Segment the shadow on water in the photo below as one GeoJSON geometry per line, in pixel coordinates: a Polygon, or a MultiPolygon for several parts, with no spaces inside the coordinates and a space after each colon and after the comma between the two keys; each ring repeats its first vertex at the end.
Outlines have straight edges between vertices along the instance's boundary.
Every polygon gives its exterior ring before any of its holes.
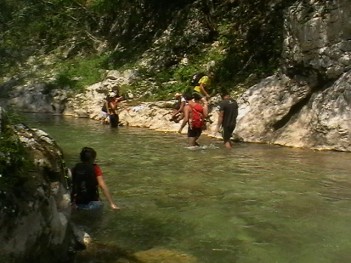
{"type": "MultiPolygon", "coordinates": [[[[227,151],[220,142],[203,136],[199,142],[206,147],[195,151],[187,149],[185,136],[171,133],[161,133],[143,129],[124,127],[114,130],[93,121],[53,116],[40,116],[30,115],[29,126],[40,128],[52,135],[64,151],[66,162],[70,167],[77,161],[80,149],[86,145],[97,149],[97,158],[113,196],[123,210],[116,212],[105,207],[99,223],[90,229],[95,247],[88,255],[90,262],[115,262],[116,257],[128,258],[129,262],[135,262],[134,252],[151,251],[160,259],[146,262],[187,262],[214,263],[293,262],[310,263],[351,262],[351,229],[349,225],[351,217],[351,165],[349,153],[323,152],[256,144],[235,144],[233,151],[227,151]],[[183,260],[174,261],[160,260],[167,252],[173,259],[181,255],[190,255],[183,260]]],[[[87,262],[85,258],[78,262],[87,262]]]]}

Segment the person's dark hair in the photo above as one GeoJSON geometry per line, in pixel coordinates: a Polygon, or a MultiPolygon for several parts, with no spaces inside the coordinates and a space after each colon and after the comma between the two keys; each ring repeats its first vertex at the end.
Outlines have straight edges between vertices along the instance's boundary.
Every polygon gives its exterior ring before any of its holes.
{"type": "Polygon", "coordinates": [[[193,98],[198,101],[199,100],[203,99],[202,98],[200,94],[198,93],[193,93],[193,98]]]}
{"type": "Polygon", "coordinates": [[[87,147],[83,147],[80,153],[80,158],[82,162],[84,162],[93,163],[96,158],[96,152],[93,148],[87,147]]]}
{"type": "Polygon", "coordinates": [[[183,96],[185,99],[186,100],[188,101],[193,99],[193,98],[192,94],[188,93],[184,93],[183,96]]]}
{"type": "Polygon", "coordinates": [[[222,92],[221,95],[222,100],[223,99],[227,96],[230,96],[229,92],[222,92]]]}
{"type": "Polygon", "coordinates": [[[222,99],[226,96],[230,96],[230,92],[227,88],[223,87],[222,87],[218,90],[221,92],[219,92],[222,99]]]}

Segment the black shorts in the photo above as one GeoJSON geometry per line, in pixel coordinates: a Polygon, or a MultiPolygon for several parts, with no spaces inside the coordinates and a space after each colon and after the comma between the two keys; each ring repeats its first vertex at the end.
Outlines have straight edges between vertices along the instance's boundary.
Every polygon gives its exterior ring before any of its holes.
{"type": "Polygon", "coordinates": [[[110,125],[110,126],[115,128],[118,127],[119,120],[119,116],[116,114],[111,114],[113,115],[109,115],[110,125]]]}
{"type": "Polygon", "coordinates": [[[224,142],[226,142],[230,141],[230,139],[232,136],[233,132],[235,128],[235,124],[234,126],[229,126],[223,127],[223,131],[222,134],[224,142]]]}
{"type": "Polygon", "coordinates": [[[200,137],[200,136],[202,132],[202,128],[194,128],[192,129],[188,128],[188,137],[200,137]]]}

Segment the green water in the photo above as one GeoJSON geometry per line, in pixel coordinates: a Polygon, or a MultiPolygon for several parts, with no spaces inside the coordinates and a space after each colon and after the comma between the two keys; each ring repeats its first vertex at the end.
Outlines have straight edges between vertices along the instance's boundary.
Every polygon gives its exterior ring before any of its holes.
{"type": "Polygon", "coordinates": [[[155,247],[177,250],[196,257],[200,263],[271,263],[275,262],[322,263],[351,263],[351,153],[329,152],[319,152],[265,145],[249,144],[236,144],[231,152],[224,149],[221,142],[204,137],[199,140],[205,149],[197,150],[186,149],[186,135],[156,132],[143,129],[123,127],[113,130],[97,122],[84,119],[65,118],[52,116],[32,115],[27,122],[32,127],[37,127],[51,134],[64,151],[67,164],[71,167],[78,159],[78,153],[83,146],[91,146],[98,151],[98,162],[104,171],[105,179],[111,190],[113,197],[122,208],[121,212],[114,212],[105,207],[102,221],[92,234],[94,240],[115,244],[131,251],[146,250],[155,247]]]}

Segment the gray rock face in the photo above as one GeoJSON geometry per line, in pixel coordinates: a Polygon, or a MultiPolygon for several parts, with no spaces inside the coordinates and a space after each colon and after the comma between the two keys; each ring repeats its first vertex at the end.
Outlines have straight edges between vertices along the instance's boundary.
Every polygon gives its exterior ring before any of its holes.
{"type": "Polygon", "coordinates": [[[332,1],[311,1],[297,3],[288,9],[285,26],[286,34],[284,45],[282,72],[264,80],[244,93],[240,101],[240,114],[236,133],[246,141],[268,143],[324,150],[351,151],[351,116],[350,112],[351,104],[351,88],[350,84],[351,68],[350,60],[351,56],[351,23],[348,17],[351,11],[351,7],[348,0],[332,1]]]}
{"type": "MultiPolygon", "coordinates": [[[[65,178],[66,170],[61,151],[54,141],[45,133],[39,130],[31,129],[22,125],[13,127],[14,133],[29,153],[30,158],[31,168],[24,171],[23,178],[16,185],[10,186],[1,185],[0,201],[2,205],[1,207],[0,220],[1,225],[0,234],[0,244],[1,242],[0,256],[1,262],[51,262],[55,263],[64,262],[68,262],[71,258],[70,250],[74,249],[75,239],[70,220],[70,197],[65,178]]],[[[3,174],[1,180],[15,175],[11,174],[3,174]]],[[[16,167],[16,171],[26,169],[22,167],[16,167]]]]}
{"type": "Polygon", "coordinates": [[[291,77],[295,75],[302,75],[308,78],[311,84],[318,84],[315,79],[317,74],[320,81],[330,80],[334,80],[340,77],[344,72],[351,70],[351,23],[349,17],[351,10],[351,6],[349,0],[329,1],[311,1],[300,1],[288,9],[285,25],[285,30],[286,34],[283,48],[284,48],[283,54],[284,64],[287,70],[287,74],[291,77]]]}
{"type": "Polygon", "coordinates": [[[50,90],[47,84],[43,83],[32,84],[24,85],[25,86],[14,84],[15,85],[8,87],[12,90],[8,92],[10,98],[5,101],[2,101],[1,104],[5,106],[11,106],[17,109],[28,112],[41,112],[46,113],[61,114],[65,110],[65,106],[67,99],[68,95],[65,90],[60,90],[56,89],[50,90]]]}
{"type": "Polygon", "coordinates": [[[239,111],[238,124],[235,133],[245,141],[276,144],[288,146],[309,148],[323,150],[351,151],[351,125],[351,88],[350,84],[351,72],[345,74],[331,86],[322,90],[314,92],[312,88],[307,85],[300,84],[284,75],[278,75],[270,77],[253,87],[242,95],[239,101],[240,106],[239,111]]]}

